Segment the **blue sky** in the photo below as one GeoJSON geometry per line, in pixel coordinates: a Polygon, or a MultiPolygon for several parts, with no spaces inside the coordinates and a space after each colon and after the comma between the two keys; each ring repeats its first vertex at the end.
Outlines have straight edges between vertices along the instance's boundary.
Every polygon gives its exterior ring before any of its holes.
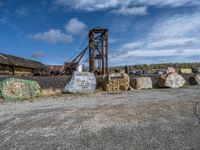
{"type": "MultiPolygon", "coordinates": [[[[46,64],[62,64],[70,59],[81,51],[87,45],[87,34],[90,29],[97,26],[101,26],[109,29],[109,65],[119,65],[153,63],[178,62],[195,62],[200,61],[200,0],[122,0],[35,0],[0,0],[0,51],[6,53],[36,60],[40,61],[46,64]]],[[[87,60],[86,56],[83,60],[87,60]]]]}

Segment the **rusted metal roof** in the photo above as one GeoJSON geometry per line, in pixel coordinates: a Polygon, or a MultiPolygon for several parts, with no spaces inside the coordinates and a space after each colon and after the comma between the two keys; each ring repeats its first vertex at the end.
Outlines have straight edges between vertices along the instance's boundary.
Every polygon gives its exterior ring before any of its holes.
{"type": "Polygon", "coordinates": [[[47,66],[37,61],[29,60],[31,59],[26,59],[24,58],[11,55],[2,53],[0,53],[0,64],[15,66],[22,67],[37,69],[41,69],[44,70],[48,69],[47,66]]]}

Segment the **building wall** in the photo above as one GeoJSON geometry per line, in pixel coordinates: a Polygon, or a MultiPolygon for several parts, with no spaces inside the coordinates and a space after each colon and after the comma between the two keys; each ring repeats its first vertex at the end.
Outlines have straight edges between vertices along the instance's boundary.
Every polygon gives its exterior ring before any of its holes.
{"type": "Polygon", "coordinates": [[[25,76],[34,75],[34,69],[30,68],[22,67],[18,67],[6,65],[0,64],[0,75],[10,75],[25,76]]]}
{"type": "Polygon", "coordinates": [[[13,66],[11,66],[0,64],[0,75],[13,75],[13,66]]]}
{"type": "Polygon", "coordinates": [[[14,67],[14,75],[23,76],[27,76],[34,75],[34,70],[32,68],[18,67],[14,67]]]}

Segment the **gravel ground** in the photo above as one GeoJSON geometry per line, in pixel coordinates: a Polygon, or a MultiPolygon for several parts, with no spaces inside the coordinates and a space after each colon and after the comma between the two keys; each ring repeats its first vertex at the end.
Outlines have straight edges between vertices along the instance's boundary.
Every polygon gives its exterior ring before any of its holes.
{"type": "Polygon", "coordinates": [[[156,150],[154,149],[166,150],[164,149],[196,150],[200,150],[200,87],[188,87],[179,89],[162,89],[113,93],[100,92],[92,94],[72,95],[68,94],[57,97],[46,97],[34,99],[30,101],[16,102],[6,102],[0,103],[0,149],[4,150],[11,149],[20,149],[24,150],[31,149],[46,149],[50,150],[59,149],[79,150],[86,149],[96,150],[125,149],[139,149],[137,150],[149,149],[156,150]]]}

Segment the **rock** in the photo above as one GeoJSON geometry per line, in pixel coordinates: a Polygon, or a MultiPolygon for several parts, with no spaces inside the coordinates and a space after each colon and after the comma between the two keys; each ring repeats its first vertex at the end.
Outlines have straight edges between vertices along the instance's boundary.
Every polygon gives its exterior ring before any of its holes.
{"type": "Polygon", "coordinates": [[[167,74],[161,75],[159,79],[158,80],[158,86],[161,87],[177,88],[181,87],[182,86],[186,83],[185,79],[180,75],[176,73],[169,73],[171,74],[167,74]]]}
{"type": "Polygon", "coordinates": [[[151,89],[153,85],[152,86],[152,81],[150,77],[139,77],[132,79],[130,83],[133,88],[136,89],[140,90],[143,89],[151,89]]]}
{"type": "Polygon", "coordinates": [[[70,83],[67,83],[63,90],[63,92],[75,93],[80,92],[92,92],[96,90],[96,78],[94,74],[93,73],[85,72],[79,72],[75,71],[72,76],[69,82],[70,83]]]}
{"type": "Polygon", "coordinates": [[[130,91],[134,91],[134,90],[130,85],[129,88],[126,90],[130,91]]]}
{"type": "Polygon", "coordinates": [[[189,69],[181,68],[180,71],[181,74],[192,74],[192,69],[187,68],[189,69]]]}
{"type": "Polygon", "coordinates": [[[25,99],[33,98],[40,95],[40,93],[41,89],[39,84],[35,81],[30,80],[26,80],[14,78],[9,78],[5,80],[4,80],[0,83],[0,87],[1,93],[4,99],[8,100],[12,100],[25,99]]]}
{"type": "Polygon", "coordinates": [[[176,73],[176,71],[173,67],[169,67],[165,70],[165,74],[174,73],[176,73]]]}
{"type": "Polygon", "coordinates": [[[108,92],[115,91],[127,91],[129,87],[129,85],[130,79],[128,74],[124,73],[111,73],[113,74],[109,74],[108,76],[104,78],[103,85],[103,90],[106,91],[110,91],[108,92]]]}
{"type": "Polygon", "coordinates": [[[189,79],[189,83],[192,85],[200,85],[200,74],[198,74],[191,76],[189,79]]]}
{"type": "Polygon", "coordinates": [[[62,90],[60,89],[46,88],[47,89],[42,89],[41,92],[41,96],[49,96],[58,95],[62,94],[62,90]]]}

